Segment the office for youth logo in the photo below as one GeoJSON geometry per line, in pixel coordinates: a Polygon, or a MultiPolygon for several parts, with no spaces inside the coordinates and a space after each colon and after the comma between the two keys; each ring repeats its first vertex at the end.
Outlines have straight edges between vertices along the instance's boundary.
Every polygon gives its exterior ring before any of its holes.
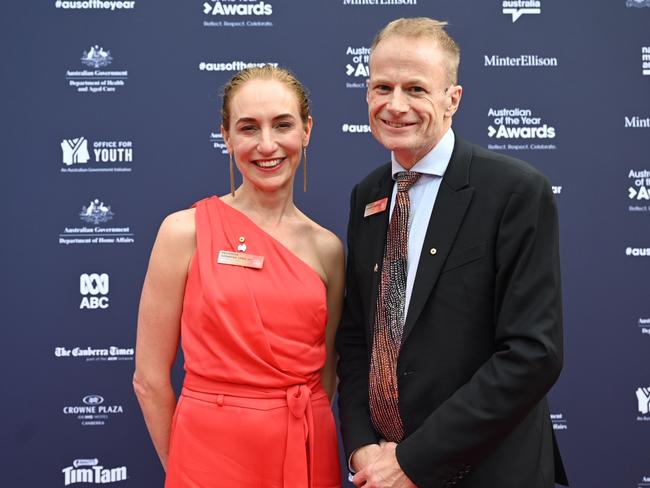
{"type": "Polygon", "coordinates": [[[126,466],[120,466],[112,468],[106,468],[99,464],[98,458],[84,458],[74,460],[71,466],[66,467],[61,470],[64,476],[64,486],[78,483],[99,484],[115,483],[126,480],[128,475],[126,466]]]}
{"type": "Polygon", "coordinates": [[[102,46],[95,44],[84,50],[80,58],[80,63],[83,69],[70,69],[66,71],[66,79],[69,86],[74,87],[77,93],[115,93],[126,85],[128,78],[128,70],[120,69],[107,69],[113,62],[114,58],[110,51],[102,46]]]}
{"type": "Polygon", "coordinates": [[[62,164],[61,173],[111,172],[131,172],[133,159],[133,142],[129,140],[98,140],[91,143],[85,137],[82,136],[70,139],[64,139],[60,145],[62,153],[62,164]]]}
{"type": "Polygon", "coordinates": [[[637,407],[638,411],[641,415],[637,416],[637,421],[650,421],[650,386],[645,387],[641,387],[637,388],[635,392],[637,401],[637,407]]]}
{"type": "Polygon", "coordinates": [[[135,0],[73,0],[69,1],[65,0],[57,0],[55,3],[55,8],[66,10],[108,10],[112,11],[119,10],[131,10],[135,8],[135,0]]]}
{"type": "Polygon", "coordinates": [[[541,0],[503,0],[502,5],[502,11],[504,15],[510,15],[514,24],[522,15],[536,15],[541,14],[541,0]]]}
{"type": "Polygon", "coordinates": [[[269,2],[249,0],[209,0],[202,3],[203,14],[211,19],[203,21],[203,27],[233,27],[237,28],[250,27],[273,27],[273,23],[270,19],[273,14],[273,4],[269,2]]]}
{"type": "Polygon", "coordinates": [[[79,287],[81,296],[82,296],[79,308],[95,310],[100,309],[107,309],[109,306],[109,275],[106,273],[84,273],[80,275],[79,287]]]}
{"type": "Polygon", "coordinates": [[[64,139],[61,143],[62,155],[63,163],[68,166],[78,163],[86,164],[90,158],[87,145],[88,141],[83,137],[79,137],[72,139],[64,139]]]}

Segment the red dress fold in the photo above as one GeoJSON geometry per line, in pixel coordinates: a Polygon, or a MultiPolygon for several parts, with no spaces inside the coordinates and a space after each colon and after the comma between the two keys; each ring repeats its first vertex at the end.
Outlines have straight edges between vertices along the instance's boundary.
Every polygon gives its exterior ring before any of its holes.
{"type": "Polygon", "coordinates": [[[181,334],[186,376],[174,416],[165,488],[251,487],[306,488],[339,488],[340,480],[336,433],[330,405],[320,382],[320,371],[325,364],[326,289],[319,275],[308,265],[243,214],[214,196],[196,203],[196,249],[187,278],[181,322],[181,334]],[[246,255],[264,256],[263,268],[259,269],[217,263],[219,251],[237,251],[239,244],[246,244],[246,255]]]}

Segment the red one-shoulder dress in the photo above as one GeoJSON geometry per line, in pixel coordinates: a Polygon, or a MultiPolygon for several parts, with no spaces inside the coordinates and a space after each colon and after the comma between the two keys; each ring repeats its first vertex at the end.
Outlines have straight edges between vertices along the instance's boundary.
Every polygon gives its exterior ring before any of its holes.
{"type": "Polygon", "coordinates": [[[196,252],[191,263],[186,285],[181,323],[181,337],[186,375],[173,420],[165,488],[303,488],[337,488],[341,486],[335,426],[329,402],[320,382],[320,371],[325,363],[326,289],[319,275],[308,265],[243,214],[214,196],[196,203],[196,252]],[[246,247],[245,254],[264,257],[262,269],[218,263],[219,251],[236,251],[242,240],[246,247]]]}

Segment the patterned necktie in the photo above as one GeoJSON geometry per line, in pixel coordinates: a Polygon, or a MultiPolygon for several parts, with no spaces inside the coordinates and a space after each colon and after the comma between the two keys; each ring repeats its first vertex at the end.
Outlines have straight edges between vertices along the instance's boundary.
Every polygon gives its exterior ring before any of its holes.
{"type": "Polygon", "coordinates": [[[377,431],[388,441],[399,442],[404,438],[403,424],[399,413],[398,402],[397,363],[404,325],[406,293],[408,240],[410,203],[408,191],[422,174],[407,171],[396,173],[397,191],[395,206],[392,213],[382,265],[381,277],[374,321],[373,342],[369,378],[369,394],[371,418],[377,431]]]}

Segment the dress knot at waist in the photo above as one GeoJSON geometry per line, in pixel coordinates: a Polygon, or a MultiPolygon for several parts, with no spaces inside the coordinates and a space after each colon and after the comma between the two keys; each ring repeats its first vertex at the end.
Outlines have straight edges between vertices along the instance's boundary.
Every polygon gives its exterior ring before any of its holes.
{"type": "Polygon", "coordinates": [[[250,408],[258,408],[262,409],[283,407],[287,408],[287,424],[286,447],[283,469],[283,487],[288,488],[313,488],[314,435],[312,401],[325,397],[327,395],[318,381],[294,385],[284,388],[257,388],[246,385],[238,385],[211,382],[209,392],[192,389],[197,386],[195,382],[190,382],[191,386],[187,385],[188,381],[186,376],[186,384],[183,388],[182,395],[195,398],[215,404],[219,406],[228,405],[250,408]]]}

